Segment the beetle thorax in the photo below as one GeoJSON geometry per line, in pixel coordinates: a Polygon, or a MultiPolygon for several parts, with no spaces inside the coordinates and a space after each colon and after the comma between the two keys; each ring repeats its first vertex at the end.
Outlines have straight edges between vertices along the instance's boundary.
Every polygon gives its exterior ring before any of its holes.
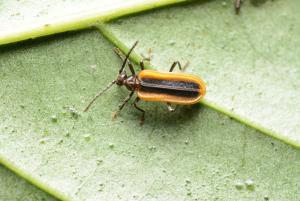
{"type": "Polygon", "coordinates": [[[120,86],[125,85],[128,90],[133,91],[137,89],[139,85],[139,83],[138,79],[136,75],[132,75],[128,77],[124,71],[123,73],[119,74],[117,80],[116,84],[120,86]]]}
{"type": "Polygon", "coordinates": [[[124,79],[124,84],[127,88],[129,90],[133,91],[137,89],[139,85],[139,83],[136,75],[131,75],[133,76],[129,76],[125,81],[124,79]]]}

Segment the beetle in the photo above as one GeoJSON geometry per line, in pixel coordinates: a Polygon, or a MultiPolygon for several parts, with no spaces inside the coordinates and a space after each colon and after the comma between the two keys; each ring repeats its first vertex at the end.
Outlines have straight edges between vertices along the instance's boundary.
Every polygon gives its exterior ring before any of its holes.
{"type": "Polygon", "coordinates": [[[145,111],[136,104],[141,100],[148,101],[158,101],[167,103],[168,109],[170,111],[176,110],[170,104],[190,105],[199,102],[201,98],[203,98],[206,92],[206,86],[203,80],[194,75],[183,73],[176,73],[172,72],[177,65],[181,71],[182,69],[180,62],[176,61],[171,65],[169,72],[162,72],[151,70],[146,70],[144,66],[144,59],[140,63],[140,71],[137,75],[129,59],[130,55],[138,43],[138,41],[136,41],[128,52],[125,57],[118,48],[115,48],[115,52],[123,61],[123,62],[116,80],[114,80],[105,88],[101,91],[92,99],[84,110],[85,112],[88,111],[91,106],[99,96],[100,96],[111,87],[115,84],[119,86],[125,86],[130,92],[129,94],[119,106],[115,116],[120,112],[136,92],[137,96],[133,103],[133,106],[142,113],[140,124],[143,124],[145,117],[145,111]],[[129,68],[131,75],[128,76],[125,70],[126,63],[129,68]]]}

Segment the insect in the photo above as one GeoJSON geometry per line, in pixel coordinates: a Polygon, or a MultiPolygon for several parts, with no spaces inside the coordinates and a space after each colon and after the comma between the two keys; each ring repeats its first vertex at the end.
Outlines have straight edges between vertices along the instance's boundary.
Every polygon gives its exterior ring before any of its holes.
{"type": "Polygon", "coordinates": [[[151,70],[145,70],[143,59],[140,63],[141,71],[137,74],[128,58],[138,43],[137,40],[126,55],[123,55],[119,49],[115,48],[116,53],[123,61],[123,62],[116,80],[114,80],[94,97],[87,106],[84,111],[88,111],[88,110],[98,97],[102,95],[106,91],[115,84],[126,87],[130,92],[129,94],[119,106],[117,112],[114,114],[118,114],[128,102],[136,91],[137,95],[133,103],[133,106],[142,113],[140,124],[143,124],[145,117],[145,111],[136,104],[141,100],[148,101],[158,101],[167,103],[168,111],[172,111],[176,110],[170,104],[192,105],[198,102],[206,94],[206,85],[201,79],[193,75],[182,73],[176,73],[172,72],[177,65],[181,71],[182,69],[181,65],[178,61],[174,62],[170,68],[169,72],[162,72],[151,70]],[[126,63],[131,73],[128,76],[125,70],[126,63]]]}

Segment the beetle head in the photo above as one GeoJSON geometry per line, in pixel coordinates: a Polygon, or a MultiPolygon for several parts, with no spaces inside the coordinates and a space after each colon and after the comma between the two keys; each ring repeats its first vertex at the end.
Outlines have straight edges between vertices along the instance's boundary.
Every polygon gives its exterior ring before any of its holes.
{"type": "Polygon", "coordinates": [[[118,76],[116,82],[116,84],[121,86],[122,84],[123,86],[124,82],[127,78],[127,76],[126,71],[122,71],[118,76]]]}

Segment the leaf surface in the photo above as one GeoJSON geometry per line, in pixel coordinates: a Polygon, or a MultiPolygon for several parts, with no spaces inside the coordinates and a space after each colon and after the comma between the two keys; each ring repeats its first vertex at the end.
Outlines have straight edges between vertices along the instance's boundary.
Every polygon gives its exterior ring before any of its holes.
{"type": "Polygon", "coordinates": [[[36,187],[30,184],[23,179],[17,176],[6,168],[0,165],[0,200],[10,201],[23,200],[45,201],[56,201],[56,199],[45,193],[36,187]]]}
{"type": "Polygon", "coordinates": [[[0,44],[6,44],[34,38],[57,33],[86,28],[94,25],[97,23],[107,21],[122,16],[167,5],[188,1],[188,0],[118,0],[93,0],[91,1],[53,0],[36,1],[30,0],[25,1],[15,0],[0,2],[0,19],[1,23],[0,30],[0,44]]]}
{"type": "Polygon", "coordinates": [[[0,110],[0,161],[42,189],[63,200],[196,200],[249,200],[269,198],[273,200],[300,200],[298,195],[300,176],[299,167],[300,152],[288,145],[264,135],[257,131],[205,106],[181,107],[174,113],[167,112],[166,105],[155,103],[143,103],[139,105],[147,111],[145,126],[139,126],[140,113],[129,104],[116,120],[111,120],[112,113],[128,93],[126,89],[114,87],[99,99],[88,113],[82,113],[83,109],[98,90],[114,79],[121,62],[114,53],[112,44],[97,31],[89,30],[1,47],[0,62],[0,95],[1,99],[0,110]]]}

